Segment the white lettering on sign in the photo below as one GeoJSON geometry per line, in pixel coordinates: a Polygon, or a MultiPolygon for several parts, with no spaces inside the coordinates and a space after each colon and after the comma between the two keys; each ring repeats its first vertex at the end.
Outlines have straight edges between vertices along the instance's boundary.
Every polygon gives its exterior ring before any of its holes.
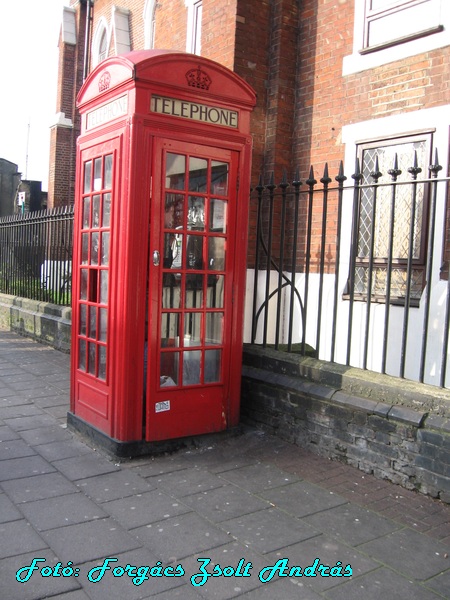
{"type": "Polygon", "coordinates": [[[233,110],[201,104],[179,99],[151,95],[151,112],[183,118],[189,119],[206,123],[234,128],[238,128],[238,112],[233,110]]]}
{"type": "Polygon", "coordinates": [[[155,411],[156,413],[160,412],[169,411],[170,409],[170,400],[165,400],[167,401],[163,401],[155,403],[155,411]]]}
{"type": "Polygon", "coordinates": [[[88,113],[87,116],[86,129],[88,130],[101,125],[122,116],[126,115],[128,111],[128,98],[126,94],[88,113]]]}

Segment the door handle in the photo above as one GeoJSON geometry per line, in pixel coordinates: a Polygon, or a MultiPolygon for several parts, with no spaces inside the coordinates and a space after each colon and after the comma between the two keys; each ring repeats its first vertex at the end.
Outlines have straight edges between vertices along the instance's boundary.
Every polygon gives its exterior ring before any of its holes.
{"type": "Polygon", "coordinates": [[[153,265],[155,266],[159,266],[160,262],[160,255],[159,251],[155,250],[153,252],[153,265]]]}

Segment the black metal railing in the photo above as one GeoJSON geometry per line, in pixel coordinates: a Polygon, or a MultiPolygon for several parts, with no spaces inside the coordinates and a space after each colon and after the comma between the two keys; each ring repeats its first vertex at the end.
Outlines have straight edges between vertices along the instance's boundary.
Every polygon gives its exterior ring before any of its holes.
{"type": "Polygon", "coordinates": [[[0,219],[0,292],[21,297],[67,306],[71,304],[71,271],[73,228],[73,207],[62,207],[47,211],[43,210],[20,215],[7,216],[0,219]]]}
{"type": "Polygon", "coordinates": [[[408,179],[397,180],[400,171],[395,163],[381,182],[378,161],[369,181],[363,179],[358,160],[352,179],[345,177],[341,163],[334,185],[326,166],[319,185],[312,168],[305,182],[301,182],[298,173],[289,185],[285,176],[279,185],[274,184],[273,177],[264,185],[262,177],[250,194],[257,209],[257,232],[254,244],[249,246],[249,258],[254,261],[253,302],[251,343],[317,357],[324,360],[376,371],[450,388],[450,378],[447,373],[450,314],[450,284],[441,277],[442,258],[450,243],[445,232],[448,177],[437,178],[441,169],[436,156],[435,164],[429,167],[428,177],[418,178],[420,170],[415,163],[408,170],[408,179]]]}

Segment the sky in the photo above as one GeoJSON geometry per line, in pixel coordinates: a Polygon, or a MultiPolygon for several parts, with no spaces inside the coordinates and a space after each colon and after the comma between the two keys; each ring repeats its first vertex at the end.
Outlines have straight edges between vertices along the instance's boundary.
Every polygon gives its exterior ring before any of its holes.
{"type": "Polygon", "coordinates": [[[0,0],[0,157],[16,164],[24,179],[42,181],[42,190],[48,191],[48,178],[50,139],[50,126],[55,122],[58,54],[58,43],[62,14],[62,6],[69,6],[69,0],[0,0]]]}

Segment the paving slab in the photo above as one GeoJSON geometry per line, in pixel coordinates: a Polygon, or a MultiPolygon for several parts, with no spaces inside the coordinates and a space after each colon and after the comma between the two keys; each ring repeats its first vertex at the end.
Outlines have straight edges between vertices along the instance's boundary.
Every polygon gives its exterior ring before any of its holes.
{"type": "Polygon", "coordinates": [[[130,550],[140,546],[136,538],[123,529],[112,518],[106,518],[49,530],[40,534],[50,548],[65,562],[70,561],[77,565],[84,562],[101,558],[130,550]]]}
{"type": "Polygon", "coordinates": [[[80,480],[89,477],[93,477],[120,470],[119,468],[112,460],[108,460],[99,454],[92,452],[80,456],[68,458],[53,462],[52,465],[68,479],[72,481],[80,480]]]}
{"type": "Polygon", "coordinates": [[[417,600],[442,600],[442,597],[435,594],[421,585],[417,585],[415,582],[403,577],[387,568],[380,568],[361,577],[352,580],[330,590],[325,593],[326,600],[349,600],[353,599],[370,600],[379,600],[396,598],[400,599],[417,600]]]}
{"type": "Polygon", "coordinates": [[[450,569],[441,574],[424,582],[424,587],[425,587],[442,595],[444,598],[450,596],[450,569]]]}
{"type": "Polygon", "coordinates": [[[96,502],[101,503],[123,498],[137,494],[147,492],[155,489],[155,486],[148,482],[148,480],[141,478],[132,471],[118,469],[112,472],[89,478],[76,481],[76,484],[81,491],[89,496],[96,502]]]}
{"type": "Polygon", "coordinates": [[[225,485],[221,487],[209,490],[196,494],[183,496],[183,502],[192,509],[215,523],[239,517],[254,512],[262,510],[271,506],[268,502],[233,485],[225,485]]]}
{"type": "Polygon", "coordinates": [[[33,449],[28,446],[24,441],[19,439],[20,440],[13,440],[0,442],[0,461],[13,458],[20,458],[28,456],[36,455],[33,449]]]}
{"type": "Polygon", "coordinates": [[[80,590],[81,588],[76,577],[43,577],[38,573],[34,572],[27,582],[19,583],[16,579],[16,573],[20,568],[31,565],[33,559],[37,557],[44,558],[46,562],[38,563],[44,566],[55,566],[60,560],[49,548],[35,552],[25,553],[9,558],[5,558],[0,561],[0,597],[3,600],[42,600],[51,596],[61,597],[65,600],[86,600],[82,596],[73,598],[68,594],[72,590],[80,590]]]}
{"type": "Polygon", "coordinates": [[[450,569],[450,561],[448,557],[450,546],[422,535],[408,528],[401,530],[359,546],[365,553],[406,576],[417,580],[422,581],[450,569]]]}
{"type": "Polygon", "coordinates": [[[40,537],[29,523],[26,520],[22,519],[0,524],[0,539],[3,541],[0,545],[0,559],[23,554],[24,552],[39,551],[48,547],[44,540],[40,537]]]}
{"type": "Polygon", "coordinates": [[[374,512],[352,504],[348,503],[304,517],[304,521],[323,533],[336,537],[339,540],[356,547],[366,542],[376,539],[401,528],[401,525],[381,516],[374,512]]]}
{"type": "Polygon", "coordinates": [[[39,453],[44,458],[50,462],[54,462],[55,461],[91,453],[92,449],[87,446],[76,439],[65,439],[59,441],[49,442],[35,446],[35,452],[39,453]]]}
{"type": "Polygon", "coordinates": [[[54,417],[50,417],[52,418],[51,424],[30,429],[20,431],[20,437],[32,446],[38,446],[42,444],[46,444],[57,441],[65,441],[71,439],[70,433],[66,429],[56,422],[54,417]]]}
{"type": "Polygon", "coordinates": [[[259,492],[291,483],[300,480],[295,475],[287,473],[272,465],[263,464],[258,462],[254,464],[249,465],[236,469],[224,471],[220,475],[221,478],[250,492],[254,493],[259,492]]]}
{"type": "Polygon", "coordinates": [[[190,468],[176,471],[151,478],[151,481],[157,486],[172,494],[182,497],[204,491],[222,487],[225,482],[215,475],[203,469],[195,468],[190,468]]]}
{"type": "Polygon", "coordinates": [[[12,458],[0,461],[0,481],[4,481],[45,474],[46,473],[54,472],[55,470],[49,463],[39,456],[36,455],[19,458],[12,458]]]}
{"type": "Polygon", "coordinates": [[[173,497],[160,490],[155,489],[144,493],[135,493],[129,496],[115,500],[110,501],[102,504],[102,509],[115,518],[116,521],[129,530],[144,526],[152,523],[156,523],[192,511],[190,507],[173,497]]]}
{"type": "Polygon", "coordinates": [[[17,505],[21,503],[63,495],[78,491],[77,487],[62,475],[62,474],[55,472],[42,475],[37,475],[32,478],[28,477],[1,482],[2,487],[12,501],[17,505]]]}
{"type": "Polygon", "coordinates": [[[90,499],[84,495],[77,492],[71,494],[54,497],[23,504],[20,509],[24,516],[33,526],[38,531],[43,531],[99,519],[109,516],[105,511],[90,499]]]}
{"type": "Polygon", "coordinates": [[[286,577],[272,581],[260,587],[241,596],[239,600],[272,600],[276,599],[285,600],[323,600],[323,596],[318,594],[304,585],[301,581],[286,577]]]}
{"type": "Polygon", "coordinates": [[[6,494],[0,492],[0,523],[5,523],[9,521],[17,520],[22,518],[22,514],[16,507],[6,494]]]}
{"type": "Polygon", "coordinates": [[[197,552],[205,552],[230,542],[231,538],[226,532],[203,519],[195,513],[190,512],[142,527],[132,530],[137,541],[144,545],[157,555],[164,562],[171,562],[178,561],[197,552]]]}
{"type": "Polygon", "coordinates": [[[320,535],[316,529],[300,520],[293,519],[278,509],[271,508],[249,514],[219,523],[219,526],[251,549],[264,554],[283,548],[288,545],[320,535]]]}

